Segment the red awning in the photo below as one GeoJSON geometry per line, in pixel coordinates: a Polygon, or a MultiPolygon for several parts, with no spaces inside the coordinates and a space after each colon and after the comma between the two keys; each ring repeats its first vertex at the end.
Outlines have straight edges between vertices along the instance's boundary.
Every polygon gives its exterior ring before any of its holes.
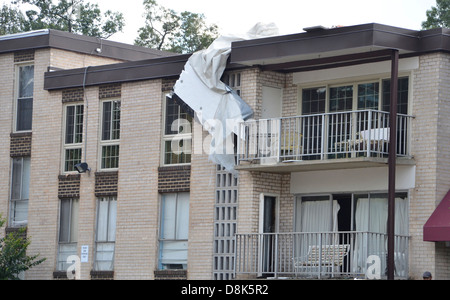
{"type": "Polygon", "coordinates": [[[424,226],[423,231],[423,240],[426,241],[436,242],[441,241],[450,241],[450,190],[430,217],[424,226]]]}

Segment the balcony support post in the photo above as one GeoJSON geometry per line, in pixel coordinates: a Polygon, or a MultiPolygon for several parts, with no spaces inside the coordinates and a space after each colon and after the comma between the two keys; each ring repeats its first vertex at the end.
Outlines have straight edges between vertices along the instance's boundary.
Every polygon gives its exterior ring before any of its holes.
{"type": "Polygon", "coordinates": [[[395,194],[396,186],[395,182],[397,143],[397,121],[398,75],[398,71],[399,51],[393,48],[391,58],[391,71],[390,94],[390,122],[389,157],[388,162],[389,168],[388,201],[388,223],[387,229],[388,241],[387,264],[387,280],[394,280],[394,273],[395,265],[394,267],[395,237],[395,194]]]}

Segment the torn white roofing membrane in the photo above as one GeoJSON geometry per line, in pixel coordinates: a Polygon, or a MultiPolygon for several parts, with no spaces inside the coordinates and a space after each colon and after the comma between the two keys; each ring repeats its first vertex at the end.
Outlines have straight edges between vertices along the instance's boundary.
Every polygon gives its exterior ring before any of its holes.
{"type": "Polygon", "coordinates": [[[278,35],[278,29],[273,23],[269,24],[258,23],[245,34],[240,36],[222,36],[215,40],[207,49],[196,52],[189,58],[179,79],[174,86],[174,93],[195,112],[197,121],[209,132],[212,138],[209,159],[213,162],[221,165],[228,171],[236,175],[235,166],[234,152],[229,150],[233,132],[241,139],[238,127],[239,123],[248,119],[254,114],[251,107],[238,95],[233,90],[220,80],[226,67],[227,61],[231,51],[231,42],[267,37],[278,35]]]}

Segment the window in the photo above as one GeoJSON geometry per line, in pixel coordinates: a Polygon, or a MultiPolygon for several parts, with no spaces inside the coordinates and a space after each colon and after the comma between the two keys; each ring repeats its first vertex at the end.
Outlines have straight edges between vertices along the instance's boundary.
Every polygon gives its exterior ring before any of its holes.
{"type": "Polygon", "coordinates": [[[159,268],[163,270],[166,269],[187,269],[188,234],[189,226],[189,193],[173,193],[162,195],[160,233],[160,251],[159,268]]]}
{"type": "Polygon", "coordinates": [[[358,87],[358,109],[362,110],[366,109],[370,109],[379,110],[379,84],[380,83],[376,82],[375,83],[371,83],[359,84],[358,87]]]}
{"type": "Polygon", "coordinates": [[[170,97],[166,96],[165,101],[165,111],[164,134],[163,138],[164,148],[164,155],[163,162],[165,165],[178,164],[187,164],[191,162],[192,116],[182,109],[181,106],[170,97]]]}
{"type": "Polygon", "coordinates": [[[96,243],[94,269],[97,271],[113,271],[115,245],[116,225],[117,205],[117,201],[116,197],[104,197],[98,199],[97,214],[96,243]]]}
{"type": "Polygon", "coordinates": [[[347,111],[352,110],[353,96],[353,86],[349,85],[351,86],[343,86],[330,88],[330,100],[329,111],[332,112],[347,111]]]}
{"type": "MultiPolygon", "coordinates": [[[[398,106],[398,113],[403,114],[408,114],[408,97],[409,77],[400,78],[398,82],[398,100],[397,98],[398,106]]],[[[390,112],[390,80],[388,79],[382,81],[383,87],[383,111],[390,112]]]]}
{"type": "MultiPolygon", "coordinates": [[[[302,115],[307,115],[348,111],[357,110],[370,110],[389,111],[390,99],[390,79],[383,79],[370,82],[341,85],[337,85],[308,88],[302,89],[302,104],[301,102],[302,115]]],[[[409,77],[403,77],[398,79],[398,113],[404,114],[408,114],[409,77]]]]}
{"type": "Polygon", "coordinates": [[[75,198],[71,199],[61,199],[60,214],[59,239],[59,247],[57,269],[61,271],[67,270],[67,268],[71,265],[67,263],[67,258],[73,255],[77,255],[77,245],[78,223],[79,200],[75,198]]]}
{"type": "Polygon", "coordinates": [[[101,169],[117,169],[119,166],[119,151],[120,129],[120,116],[121,104],[120,100],[113,100],[111,101],[104,101],[102,105],[102,118],[101,141],[101,169]]]}
{"type": "Polygon", "coordinates": [[[16,110],[16,118],[15,131],[30,131],[32,128],[33,97],[34,81],[34,65],[22,65],[16,67],[17,73],[17,85],[16,89],[17,93],[16,110]]]}
{"type": "Polygon", "coordinates": [[[240,96],[241,96],[241,73],[239,72],[228,72],[224,74],[222,78],[222,81],[230,87],[240,96]]]}
{"type": "Polygon", "coordinates": [[[12,162],[11,194],[10,219],[10,223],[12,227],[25,226],[27,225],[28,213],[29,192],[30,174],[30,157],[24,157],[22,158],[14,158],[12,162]]]}
{"type": "Polygon", "coordinates": [[[326,87],[317,87],[319,88],[303,89],[302,94],[302,100],[303,98],[302,107],[302,113],[305,115],[320,113],[324,113],[325,111],[326,91],[326,87]]]}
{"type": "Polygon", "coordinates": [[[64,172],[68,172],[75,171],[74,165],[81,163],[82,152],[83,132],[83,115],[84,105],[67,105],[65,112],[65,126],[64,149],[64,172]]]}

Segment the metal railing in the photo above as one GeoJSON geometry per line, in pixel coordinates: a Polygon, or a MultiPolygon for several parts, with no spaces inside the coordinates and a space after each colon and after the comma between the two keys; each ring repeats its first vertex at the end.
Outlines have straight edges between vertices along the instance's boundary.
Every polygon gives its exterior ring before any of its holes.
{"type": "MultiPolygon", "coordinates": [[[[387,234],[368,232],[360,232],[354,231],[352,232],[289,233],[236,234],[235,239],[235,276],[244,274],[256,276],[287,277],[314,277],[318,278],[329,277],[361,277],[383,278],[386,272],[387,234]]],[[[404,279],[408,278],[408,258],[409,236],[395,235],[395,277],[404,279]]]]}
{"type": "MultiPolygon", "coordinates": [[[[240,123],[240,131],[244,138],[239,140],[238,149],[238,157],[240,164],[244,161],[258,161],[262,164],[267,164],[285,161],[317,160],[358,157],[387,157],[389,153],[389,113],[375,110],[363,110],[359,111],[351,111],[269,119],[251,120],[240,123]]],[[[397,156],[409,157],[409,133],[412,116],[397,114],[397,156]]]]}

